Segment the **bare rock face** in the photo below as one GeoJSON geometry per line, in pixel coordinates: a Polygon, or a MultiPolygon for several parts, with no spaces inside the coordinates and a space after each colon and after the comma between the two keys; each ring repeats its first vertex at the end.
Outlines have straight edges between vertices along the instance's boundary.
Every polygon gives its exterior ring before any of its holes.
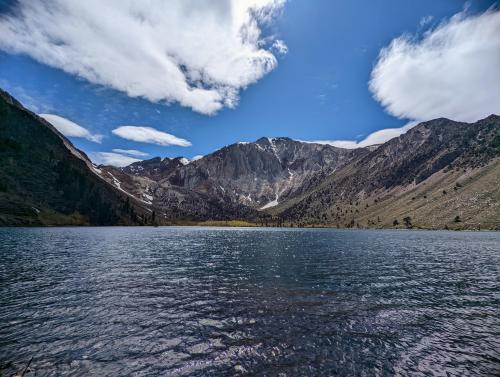
{"type": "Polygon", "coordinates": [[[332,146],[301,142],[286,138],[262,138],[254,142],[238,143],[223,148],[198,160],[190,162],[183,158],[155,158],[134,163],[124,168],[103,167],[104,177],[111,183],[120,187],[139,199],[148,201],[161,213],[168,217],[193,217],[198,219],[231,218],[235,213],[256,216],[256,210],[270,208],[305,191],[346,164],[369,152],[365,149],[349,150],[338,148],[332,146]]]}
{"type": "Polygon", "coordinates": [[[127,174],[139,177],[146,177],[156,181],[158,181],[171,174],[177,169],[183,166],[188,162],[187,159],[179,157],[175,159],[155,157],[155,158],[147,160],[136,162],[120,170],[127,174]]]}
{"type": "Polygon", "coordinates": [[[287,138],[262,138],[253,143],[240,143],[231,145],[192,163],[178,170],[169,180],[170,184],[187,188],[191,190],[197,190],[217,192],[221,191],[233,201],[258,209],[274,201],[283,201],[291,197],[316,175],[328,175],[360,154],[359,151],[345,150],[326,145],[313,144],[295,141],[287,138]]]}

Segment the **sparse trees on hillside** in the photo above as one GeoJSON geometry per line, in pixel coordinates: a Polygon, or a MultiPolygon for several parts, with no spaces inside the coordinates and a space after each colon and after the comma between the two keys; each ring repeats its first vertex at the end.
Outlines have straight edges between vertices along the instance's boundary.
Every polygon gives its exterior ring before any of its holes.
{"type": "Polygon", "coordinates": [[[413,226],[411,221],[411,217],[408,216],[403,218],[404,226],[405,224],[406,228],[411,229],[413,226]]]}

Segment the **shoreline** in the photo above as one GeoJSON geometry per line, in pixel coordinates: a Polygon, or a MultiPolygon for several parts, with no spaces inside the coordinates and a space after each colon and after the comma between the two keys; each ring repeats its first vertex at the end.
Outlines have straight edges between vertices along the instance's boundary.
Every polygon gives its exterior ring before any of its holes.
{"type": "Polygon", "coordinates": [[[206,228],[221,229],[219,228],[236,229],[282,229],[286,230],[309,229],[315,229],[361,231],[412,231],[416,232],[421,231],[435,231],[458,232],[500,232],[500,229],[490,228],[475,229],[441,228],[420,227],[406,228],[358,228],[330,226],[326,225],[305,226],[301,227],[291,226],[262,226],[257,224],[247,225],[205,224],[203,223],[196,223],[192,224],[172,224],[150,225],[99,225],[77,224],[37,225],[0,225],[0,229],[20,229],[25,228],[29,229],[62,228],[206,228]]]}

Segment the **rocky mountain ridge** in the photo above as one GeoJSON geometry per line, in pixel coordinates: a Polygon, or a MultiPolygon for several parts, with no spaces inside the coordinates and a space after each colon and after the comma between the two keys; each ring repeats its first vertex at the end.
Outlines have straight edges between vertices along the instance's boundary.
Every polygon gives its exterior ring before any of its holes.
{"type": "MultiPolygon", "coordinates": [[[[202,220],[245,218],[253,221],[268,216],[277,218],[280,224],[314,226],[358,226],[371,227],[375,222],[360,215],[351,217],[330,208],[341,208],[346,203],[361,202],[367,207],[369,199],[375,195],[382,196],[415,189],[437,174],[462,168],[466,173],[482,171],[500,157],[500,117],[493,115],[474,124],[470,124],[441,119],[421,123],[403,135],[378,146],[355,149],[344,149],[331,146],[296,141],[288,138],[262,138],[254,142],[240,143],[227,146],[198,160],[190,162],[182,158],[168,159],[156,158],[135,163],[122,169],[104,167],[105,174],[119,176],[134,195],[148,200],[165,218],[184,217],[202,220]],[[216,204],[219,208],[210,212],[209,208],[216,204]],[[363,218],[361,225],[356,217],[363,218]]],[[[496,227],[499,219],[493,215],[488,221],[496,227]]],[[[498,201],[498,191],[493,190],[494,206],[498,201]]],[[[490,178],[495,179],[499,169],[493,168],[490,178]]],[[[355,213],[361,214],[364,210],[350,208],[355,213]]],[[[431,226],[443,227],[447,224],[441,222],[431,226]]],[[[477,222],[471,217],[471,224],[477,222]]]]}
{"type": "Polygon", "coordinates": [[[402,135],[378,146],[350,149],[297,141],[287,138],[262,138],[256,141],[229,145],[194,161],[183,158],[157,158],[136,162],[126,167],[96,166],[49,123],[27,110],[7,93],[0,92],[0,225],[45,225],[86,224],[107,225],[195,223],[207,221],[243,220],[253,224],[287,226],[325,226],[375,228],[412,227],[470,229],[500,229],[500,117],[494,115],[472,124],[439,119],[421,123],[402,135]]]}
{"type": "MultiPolygon", "coordinates": [[[[286,138],[262,138],[254,142],[239,143],[227,146],[195,161],[190,162],[182,158],[155,158],[134,163],[124,168],[100,167],[104,172],[102,176],[112,184],[125,185],[132,194],[143,200],[147,199],[168,218],[175,216],[189,216],[199,219],[205,219],[207,209],[198,200],[209,200],[224,207],[230,206],[240,212],[244,208],[254,217],[258,216],[257,211],[269,208],[307,191],[320,181],[351,161],[369,152],[365,149],[351,150],[338,148],[328,145],[301,142],[286,138]]],[[[229,213],[221,214],[220,219],[234,216],[229,213]]]]}

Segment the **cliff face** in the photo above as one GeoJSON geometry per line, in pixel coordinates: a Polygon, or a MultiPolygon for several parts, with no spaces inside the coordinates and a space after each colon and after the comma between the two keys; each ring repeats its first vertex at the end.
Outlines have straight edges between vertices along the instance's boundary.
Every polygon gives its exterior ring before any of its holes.
{"type": "Polygon", "coordinates": [[[154,158],[150,160],[138,162],[121,169],[105,167],[103,176],[113,185],[114,179],[110,175],[119,179],[121,186],[126,185],[128,190],[139,198],[150,201],[165,218],[192,217],[196,219],[226,219],[244,216],[254,218],[259,217],[258,210],[269,208],[296,196],[306,191],[341,167],[367,153],[369,150],[347,150],[325,145],[314,144],[295,141],[288,138],[261,138],[255,142],[234,144],[223,148],[198,160],[190,162],[183,158],[169,159],[154,158]]]}
{"type": "Polygon", "coordinates": [[[252,143],[240,143],[228,146],[199,160],[186,165],[179,169],[167,179],[169,184],[186,188],[196,191],[200,190],[205,191],[210,188],[215,192],[221,191],[233,201],[258,209],[274,201],[280,202],[294,196],[298,190],[303,190],[310,180],[317,176],[327,176],[361,154],[360,151],[343,150],[335,147],[304,143],[285,138],[262,138],[252,143]]]}

